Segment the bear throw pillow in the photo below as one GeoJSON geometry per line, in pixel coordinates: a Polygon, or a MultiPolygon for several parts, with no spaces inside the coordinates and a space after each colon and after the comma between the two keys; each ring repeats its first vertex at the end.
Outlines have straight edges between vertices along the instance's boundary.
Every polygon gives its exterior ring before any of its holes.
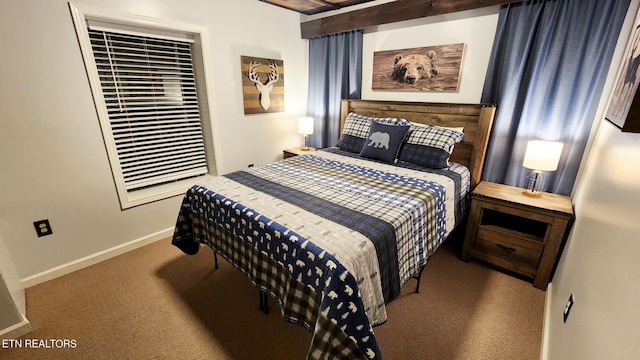
{"type": "Polygon", "coordinates": [[[409,128],[409,125],[401,125],[397,126],[378,123],[379,122],[373,121],[371,123],[371,127],[362,149],[359,153],[361,157],[383,161],[389,163],[395,163],[401,146],[409,128]]]}

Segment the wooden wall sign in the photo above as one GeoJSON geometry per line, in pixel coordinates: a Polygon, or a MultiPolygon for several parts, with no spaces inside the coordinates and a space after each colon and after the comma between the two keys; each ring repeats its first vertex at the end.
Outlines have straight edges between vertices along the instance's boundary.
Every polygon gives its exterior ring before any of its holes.
{"type": "Polygon", "coordinates": [[[465,45],[460,43],[456,44],[374,52],[373,59],[373,73],[372,90],[433,91],[458,91],[459,86],[462,61],[465,45]]]}
{"type": "Polygon", "coordinates": [[[625,132],[640,132],[640,97],[637,90],[640,79],[640,26],[638,26],[635,31],[633,38],[625,57],[623,67],[619,75],[605,118],[620,128],[625,132]]]}
{"type": "Polygon", "coordinates": [[[241,56],[242,88],[243,88],[244,114],[254,114],[280,112],[284,112],[284,68],[282,60],[269,59],[245,56],[241,56]]]}

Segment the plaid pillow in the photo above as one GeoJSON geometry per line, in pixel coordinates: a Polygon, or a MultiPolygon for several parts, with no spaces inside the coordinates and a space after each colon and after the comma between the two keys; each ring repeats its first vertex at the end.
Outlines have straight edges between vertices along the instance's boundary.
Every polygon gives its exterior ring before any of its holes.
{"type": "Polygon", "coordinates": [[[438,169],[444,168],[449,166],[449,158],[454,149],[454,145],[460,142],[464,139],[464,133],[442,127],[432,126],[419,126],[411,125],[407,139],[398,156],[398,160],[410,162],[419,165],[431,168],[438,169]]]}
{"type": "Polygon", "coordinates": [[[353,113],[349,113],[346,118],[342,133],[338,141],[337,146],[342,150],[359,153],[362,149],[371,127],[371,122],[375,121],[382,124],[398,126],[399,125],[408,125],[408,121],[404,119],[392,117],[386,118],[376,118],[363,116],[353,113]]]}

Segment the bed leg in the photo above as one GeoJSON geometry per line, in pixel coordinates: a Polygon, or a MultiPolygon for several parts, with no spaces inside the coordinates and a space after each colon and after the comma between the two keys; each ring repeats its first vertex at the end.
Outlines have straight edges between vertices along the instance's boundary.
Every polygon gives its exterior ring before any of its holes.
{"type": "Polygon", "coordinates": [[[422,273],[424,270],[426,266],[426,264],[420,268],[420,269],[419,273],[415,276],[414,277],[417,281],[415,292],[416,294],[419,293],[420,281],[422,273]]]}
{"type": "Polygon", "coordinates": [[[260,310],[265,314],[268,314],[269,312],[268,299],[268,295],[267,293],[260,290],[259,291],[260,310]]]}
{"type": "Polygon", "coordinates": [[[214,252],[214,258],[215,268],[216,270],[219,269],[217,254],[217,253],[214,252]]]}

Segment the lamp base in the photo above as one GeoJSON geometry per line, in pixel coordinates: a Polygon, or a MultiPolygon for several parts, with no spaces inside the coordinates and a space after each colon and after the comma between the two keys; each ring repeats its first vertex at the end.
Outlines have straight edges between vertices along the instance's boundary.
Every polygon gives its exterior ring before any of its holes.
{"type": "Polygon", "coordinates": [[[307,146],[307,136],[308,135],[304,134],[303,145],[299,148],[303,151],[307,151],[311,150],[311,147],[307,146]]]}
{"type": "Polygon", "coordinates": [[[546,185],[546,176],[539,170],[535,170],[530,172],[527,177],[524,191],[522,193],[526,196],[536,198],[541,198],[546,185]]]}
{"type": "Polygon", "coordinates": [[[531,190],[525,190],[521,192],[523,193],[522,194],[526,196],[534,198],[538,198],[542,197],[542,193],[540,192],[535,192],[531,190]]]}

